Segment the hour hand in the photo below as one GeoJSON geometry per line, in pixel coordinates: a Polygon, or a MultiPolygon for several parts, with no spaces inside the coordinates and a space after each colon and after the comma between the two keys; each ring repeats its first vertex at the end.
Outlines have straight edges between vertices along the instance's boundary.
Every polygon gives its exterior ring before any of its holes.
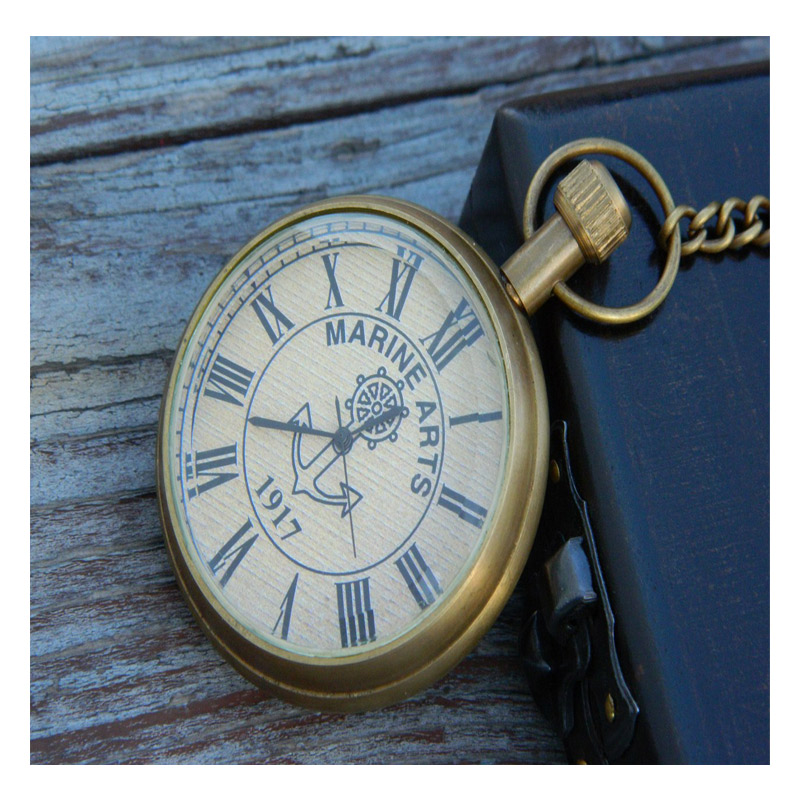
{"type": "Polygon", "coordinates": [[[257,427],[288,431],[293,433],[297,433],[315,435],[333,439],[336,433],[319,430],[295,421],[286,422],[257,416],[251,416],[248,421],[257,427]]]}

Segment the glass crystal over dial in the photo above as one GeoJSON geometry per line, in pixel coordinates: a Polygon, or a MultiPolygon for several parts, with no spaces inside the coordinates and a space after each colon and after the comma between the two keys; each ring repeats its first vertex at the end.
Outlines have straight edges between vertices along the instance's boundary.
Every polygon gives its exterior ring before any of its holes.
{"type": "Polygon", "coordinates": [[[273,223],[237,253],[210,284],[190,319],[175,356],[160,415],[157,458],[158,498],[167,549],[178,583],[194,615],[216,648],[247,678],[284,699],[318,709],[350,711],[374,709],[405,698],[438,680],[474,647],[503,608],[522,572],[541,512],[547,471],[549,422],[542,369],[527,320],[509,298],[495,265],[468,236],[434,213],[405,201],[369,196],[347,196],[316,202],[273,223]]]}
{"type": "Polygon", "coordinates": [[[169,415],[173,497],[182,544],[206,588],[233,619],[256,638],[296,653],[325,658],[377,647],[403,634],[445,599],[471,564],[482,542],[503,482],[508,438],[508,405],[505,367],[488,311],[474,285],[440,244],[403,221],[369,213],[325,213],[284,228],[246,252],[217,288],[190,337],[178,371],[169,415]]]}

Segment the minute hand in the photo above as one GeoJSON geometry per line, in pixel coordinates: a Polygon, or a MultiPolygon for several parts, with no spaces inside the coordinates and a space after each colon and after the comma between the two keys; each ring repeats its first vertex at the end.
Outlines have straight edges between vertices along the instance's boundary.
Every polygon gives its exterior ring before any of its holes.
{"type": "Polygon", "coordinates": [[[355,436],[359,434],[365,429],[370,428],[381,423],[389,420],[400,414],[407,409],[403,406],[396,406],[372,419],[368,420],[356,429],[352,431],[352,436],[355,436]]]}
{"type": "Polygon", "coordinates": [[[271,429],[282,430],[297,433],[321,436],[333,439],[336,433],[324,431],[306,426],[296,422],[286,422],[255,416],[253,416],[248,419],[254,426],[271,429]]]}

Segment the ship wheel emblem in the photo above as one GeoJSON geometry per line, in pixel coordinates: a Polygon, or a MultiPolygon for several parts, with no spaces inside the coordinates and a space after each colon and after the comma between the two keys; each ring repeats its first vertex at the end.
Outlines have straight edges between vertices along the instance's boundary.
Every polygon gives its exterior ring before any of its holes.
{"type": "Polygon", "coordinates": [[[409,410],[403,406],[402,390],[404,386],[403,380],[395,381],[388,377],[386,369],[382,367],[374,374],[369,376],[359,375],[357,379],[358,386],[351,399],[346,400],[345,405],[351,412],[353,421],[361,430],[361,435],[367,440],[369,449],[374,449],[379,442],[387,439],[392,442],[397,440],[397,430],[403,417],[408,416],[409,410]],[[393,416],[370,425],[370,420],[378,418],[395,408],[402,408],[402,411],[393,416]]]}

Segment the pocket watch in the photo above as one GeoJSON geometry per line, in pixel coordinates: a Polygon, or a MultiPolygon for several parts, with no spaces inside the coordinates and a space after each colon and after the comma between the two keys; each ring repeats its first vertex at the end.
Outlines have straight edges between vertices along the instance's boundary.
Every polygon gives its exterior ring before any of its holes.
{"type": "Polygon", "coordinates": [[[283,699],[313,708],[358,711],[399,701],[438,680],[475,646],[507,602],[526,561],[540,516],[549,461],[549,424],[544,376],[526,315],[586,259],[601,261],[627,234],[631,215],[611,176],[600,164],[584,161],[558,186],[555,216],[507,263],[503,276],[474,240],[435,213],[408,202],[376,196],[346,196],[314,203],[273,223],[242,248],[211,283],[190,319],[174,359],[160,414],[157,461],[158,495],[167,548],[180,588],[199,623],[218,650],[247,678],[283,699]]]}

